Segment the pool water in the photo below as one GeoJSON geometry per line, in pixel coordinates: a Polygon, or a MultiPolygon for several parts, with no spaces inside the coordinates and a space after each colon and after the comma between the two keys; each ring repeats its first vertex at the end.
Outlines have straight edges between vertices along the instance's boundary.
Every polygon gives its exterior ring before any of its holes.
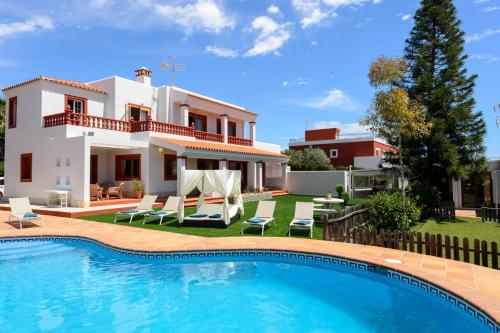
{"type": "Polygon", "coordinates": [[[343,268],[334,269],[288,262],[259,261],[255,262],[241,261],[230,257],[228,261],[208,261],[196,260],[172,263],[134,259],[115,254],[100,246],[89,246],[76,242],[39,241],[34,243],[0,243],[0,332],[263,332],[483,332],[487,329],[470,315],[428,293],[388,278],[382,274],[343,268]]]}

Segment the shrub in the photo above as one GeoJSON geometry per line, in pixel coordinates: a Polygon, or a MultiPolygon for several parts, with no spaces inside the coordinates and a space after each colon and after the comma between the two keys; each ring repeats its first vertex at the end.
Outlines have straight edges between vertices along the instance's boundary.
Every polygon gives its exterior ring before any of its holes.
{"type": "Polygon", "coordinates": [[[339,197],[344,200],[344,207],[347,206],[350,199],[350,196],[348,192],[343,192],[341,196],[339,197]]]}
{"type": "Polygon", "coordinates": [[[366,205],[368,209],[370,218],[370,224],[377,229],[407,230],[419,221],[421,212],[411,197],[403,197],[401,193],[397,192],[395,193],[379,192],[368,201],[366,205]]]}
{"type": "Polygon", "coordinates": [[[436,186],[428,186],[421,183],[416,182],[410,184],[406,189],[407,195],[415,201],[417,207],[421,208],[422,212],[422,217],[428,217],[432,215],[431,208],[442,200],[441,193],[436,186]]]}
{"type": "Polygon", "coordinates": [[[343,193],[345,192],[345,188],[343,184],[337,184],[335,188],[338,196],[340,198],[342,198],[343,193]]]}

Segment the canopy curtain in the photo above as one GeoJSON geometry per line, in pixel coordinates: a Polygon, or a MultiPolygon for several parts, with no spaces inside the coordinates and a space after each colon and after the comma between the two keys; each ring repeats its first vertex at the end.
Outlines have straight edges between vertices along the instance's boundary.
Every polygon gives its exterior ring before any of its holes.
{"type": "Polygon", "coordinates": [[[230,225],[229,206],[229,202],[228,198],[232,191],[234,182],[234,172],[229,170],[214,170],[215,179],[216,191],[221,194],[224,198],[223,209],[223,218],[226,225],[230,225]]]}
{"type": "Polygon", "coordinates": [[[242,175],[241,171],[233,171],[234,175],[234,179],[233,186],[231,193],[235,198],[235,203],[238,207],[242,216],[244,213],[244,208],[242,195],[241,190],[241,179],[242,175]]]}
{"type": "MultiPolygon", "coordinates": [[[[182,223],[184,219],[184,202],[186,198],[187,194],[188,194],[196,188],[203,193],[202,187],[203,183],[204,172],[200,170],[183,170],[181,174],[181,199],[179,204],[178,213],[178,217],[179,223],[182,223]]],[[[198,203],[200,202],[200,197],[198,203]]]]}

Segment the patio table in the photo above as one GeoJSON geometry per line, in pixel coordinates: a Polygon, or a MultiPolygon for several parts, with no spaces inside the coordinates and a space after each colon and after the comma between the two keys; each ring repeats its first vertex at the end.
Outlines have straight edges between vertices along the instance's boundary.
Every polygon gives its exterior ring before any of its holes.
{"type": "Polygon", "coordinates": [[[314,210],[322,213],[322,216],[332,212],[335,212],[335,209],[333,209],[333,204],[338,203],[343,203],[344,201],[343,199],[335,198],[329,198],[323,197],[321,198],[313,198],[313,202],[318,203],[323,205],[322,208],[315,208],[314,210]]]}
{"type": "Polygon", "coordinates": [[[47,199],[47,206],[50,207],[50,201],[51,195],[55,195],[57,198],[60,204],[60,207],[63,208],[63,203],[65,208],[67,208],[68,204],[68,197],[69,191],[67,190],[46,190],[48,191],[44,191],[48,194],[47,199]]]}

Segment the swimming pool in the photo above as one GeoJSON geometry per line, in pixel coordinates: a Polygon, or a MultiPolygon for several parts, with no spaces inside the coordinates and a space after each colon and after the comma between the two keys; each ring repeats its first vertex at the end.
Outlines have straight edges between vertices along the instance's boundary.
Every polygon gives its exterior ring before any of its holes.
{"type": "Polygon", "coordinates": [[[488,317],[465,302],[431,285],[392,271],[361,263],[330,257],[289,252],[253,251],[162,253],[140,253],[114,249],[87,239],[41,237],[37,238],[0,239],[0,327],[2,331],[15,332],[112,332],[234,332],[487,332],[498,328],[488,317]]]}

